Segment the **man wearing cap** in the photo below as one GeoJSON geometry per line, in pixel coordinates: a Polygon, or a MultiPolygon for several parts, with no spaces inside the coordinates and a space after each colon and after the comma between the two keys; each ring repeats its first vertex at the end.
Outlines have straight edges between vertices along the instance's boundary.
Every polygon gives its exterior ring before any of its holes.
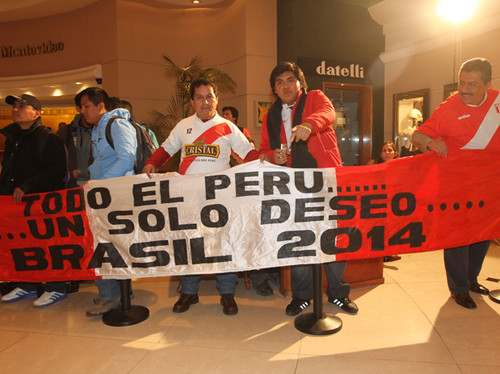
{"type": "MultiPolygon", "coordinates": [[[[41,103],[36,97],[26,94],[19,96],[10,95],[6,97],[5,102],[13,107],[12,112],[13,123],[0,130],[6,138],[4,156],[2,162],[2,170],[0,176],[0,195],[12,195],[15,203],[20,203],[25,194],[39,193],[63,189],[65,188],[64,180],[67,168],[65,148],[61,138],[48,128],[42,125],[41,116],[41,103]]],[[[53,282],[45,284],[45,291],[34,303],[35,307],[49,306],[66,297],[65,282],[53,282]]],[[[25,298],[37,296],[37,283],[18,283],[16,288],[2,297],[2,302],[14,302],[25,298]]]]}

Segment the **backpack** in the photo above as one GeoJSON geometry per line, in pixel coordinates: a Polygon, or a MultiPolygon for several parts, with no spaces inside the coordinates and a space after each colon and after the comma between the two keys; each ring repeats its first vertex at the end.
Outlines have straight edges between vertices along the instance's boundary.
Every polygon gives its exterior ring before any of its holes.
{"type": "MultiPolygon", "coordinates": [[[[129,121],[135,129],[136,133],[137,146],[136,153],[136,161],[134,165],[134,170],[135,174],[140,174],[145,164],[145,161],[149,159],[156,150],[154,143],[149,133],[133,121],[129,121]]],[[[114,121],[119,118],[124,119],[124,118],[116,116],[110,119],[106,125],[105,134],[106,139],[109,145],[114,149],[114,143],[111,134],[111,126],[114,121]]]]}

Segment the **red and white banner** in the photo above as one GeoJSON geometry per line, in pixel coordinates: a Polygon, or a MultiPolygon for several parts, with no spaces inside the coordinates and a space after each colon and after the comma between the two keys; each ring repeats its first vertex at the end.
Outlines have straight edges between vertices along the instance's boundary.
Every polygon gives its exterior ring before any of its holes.
{"type": "Polygon", "coordinates": [[[443,158],[431,153],[392,161],[384,164],[336,169],[290,169],[256,161],[216,173],[198,175],[158,174],[151,180],[141,175],[89,182],[85,188],[26,196],[22,204],[13,204],[11,196],[0,196],[4,214],[0,218],[0,280],[45,281],[102,278],[129,278],[238,271],[270,267],[375,257],[448,248],[500,237],[500,153],[470,150],[454,152],[443,158]]]}

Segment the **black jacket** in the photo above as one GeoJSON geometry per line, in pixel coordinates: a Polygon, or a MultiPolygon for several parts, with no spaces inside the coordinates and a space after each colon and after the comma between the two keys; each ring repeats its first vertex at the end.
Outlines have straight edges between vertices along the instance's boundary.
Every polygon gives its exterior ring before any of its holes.
{"type": "Polygon", "coordinates": [[[57,133],[63,140],[68,153],[69,175],[69,180],[66,187],[70,188],[77,187],[90,179],[88,168],[93,162],[91,141],[92,135],[92,128],[83,126],[81,119],[81,115],[77,114],[74,119],[70,124],[61,124],[57,133]],[[78,175],[76,180],[73,176],[73,170],[78,169],[78,175]]]}
{"type": "Polygon", "coordinates": [[[41,118],[38,118],[28,130],[22,130],[17,123],[13,123],[0,130],[6,138],[4,155],[2,162],[2,170],[0,176],[0,195],[11,195],[17,186],[26,194],[38,193],[64,189],[67,172],[67,159],[65,147],[61,138],[50,129],[41,124],[41,118]]]}

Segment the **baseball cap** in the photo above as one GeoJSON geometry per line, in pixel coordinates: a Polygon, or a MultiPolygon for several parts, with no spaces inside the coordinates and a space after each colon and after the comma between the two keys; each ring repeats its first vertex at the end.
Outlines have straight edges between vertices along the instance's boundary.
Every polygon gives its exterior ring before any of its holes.
{"type": "Polygon", "coordinates": [[[5,102],[10,105],[14,105],[16,101],[18,101],[22,104],[25,105],[29,105],[31,106],[36,110],[42,111],[42,106],[39,100],[35,97],[31,95],[25,94],[20,95],[22,96],[9,95],[5,98],[5,102]]]}

